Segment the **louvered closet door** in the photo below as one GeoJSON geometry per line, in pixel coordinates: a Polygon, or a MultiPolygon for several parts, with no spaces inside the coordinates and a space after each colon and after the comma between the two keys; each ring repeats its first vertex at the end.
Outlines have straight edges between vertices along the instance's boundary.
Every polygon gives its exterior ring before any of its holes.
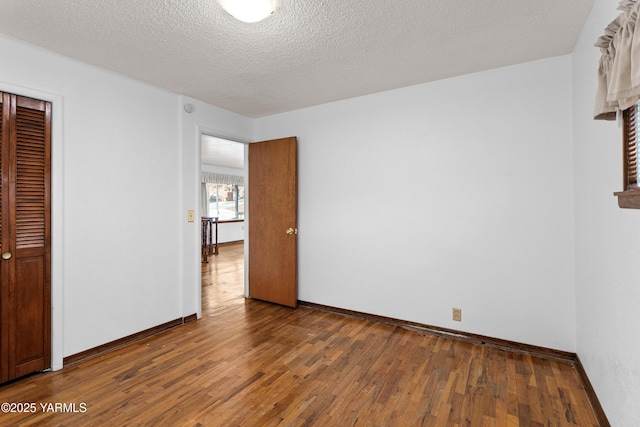
{"type": "Polygon", "coordinates": [[[0,212],[0,273],[2,332],[1,382],[50,367],[50,164],[50,103],[19,96],[3,94],[2,108],[3,114],[1,162],[2,181],[0,186],[2,205],[0,212]]]}

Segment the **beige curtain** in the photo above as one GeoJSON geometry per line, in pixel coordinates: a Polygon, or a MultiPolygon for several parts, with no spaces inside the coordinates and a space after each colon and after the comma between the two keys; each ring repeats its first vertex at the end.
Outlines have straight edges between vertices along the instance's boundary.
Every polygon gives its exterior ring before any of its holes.
{"type": "Polygon", "coordinates": [[[209,201],[207,188],[207,184],[203,181],[201,184],[201,189],[200,206],[201,204],[200,212],[202,217],[209,217],[209,201]]]}
{"type": "Polygon", "coordinates": [[[244,185],[244,177],[242,176],[213,172],[201,172],[201,182],[206,183],[212,183],[232,185],[244,185]]]}
{"type": "Polygon", "coordinates": [[[598,39],[595,46],[600,48],[602,54],[599,65],[598,76],[598,84],[594,112],[594,118],[600,120],[615,120],[617,111],[625,110],[640,100],[640,31],[635,31],[639,16],[640,3],[635,0],[622,0],[617,8],[623,12],[605,29],[605,34],[598,39]]]}

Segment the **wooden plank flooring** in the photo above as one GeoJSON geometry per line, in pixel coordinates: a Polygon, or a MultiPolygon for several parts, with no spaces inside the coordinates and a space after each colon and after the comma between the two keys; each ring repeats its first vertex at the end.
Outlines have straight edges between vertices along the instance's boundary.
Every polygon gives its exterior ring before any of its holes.
{"type": "Polygon", "coordinates": [[[569,364],[516,353],[302,307],[296,310],[242,298],[242,245],[222,247],[220,255],[211,258],[203,273],[212,280],[203,281],[204,318],[58,372],[38,374],[0,387],[0,402],[36,403],[36,413],[0,413],[0,425],[128,426],[133,425],[200,426],[518,426],[598,426],[576,370],[569,364]],[[48,403],[67,404],[66,410],[76,409],[76,413],[43,411],[48,403]],[[217,279],[223,286],[213,285],[217,279]]]}

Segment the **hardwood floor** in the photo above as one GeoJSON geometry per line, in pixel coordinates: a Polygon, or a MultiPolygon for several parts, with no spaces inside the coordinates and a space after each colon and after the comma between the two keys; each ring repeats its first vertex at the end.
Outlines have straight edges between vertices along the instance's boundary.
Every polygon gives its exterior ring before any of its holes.
{"type": "Polygon", "coordinates": [[[242,298],[242,247],[225,246],[203,271],[212,278],[203,281],[204,318],[57,372],[43,373],[0,387],[0,402],[36,403],[35,413],[0,413],[0,425],[53,425],[76,426],[98,425],[235,426],[483,426],[598,426],[576,371],[570,364],[507,351],[303,307],[293,309],[242,298]],[[76,409],[76,413],[46,412],[49,403],[67,404],[66,409],[76,409]]]}
{"type": "Polygon", "coordinates": [[[244,245],[240,243],[239,244],[221,245],[219,248],[220,254],[216,256],[210,255],[208,258],[209,263],[202,263],[202,290],[203,316],[211,312],[214,308],[235,301],[237,302],[244,297],[244,245]]]}

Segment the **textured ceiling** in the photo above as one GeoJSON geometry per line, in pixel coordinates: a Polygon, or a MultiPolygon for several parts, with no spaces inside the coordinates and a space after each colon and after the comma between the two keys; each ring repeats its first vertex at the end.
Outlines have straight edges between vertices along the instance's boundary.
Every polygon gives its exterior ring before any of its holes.
{"type": "Polygon", "coordinates": [[[241,143],[230,141],[203,134],[201,137],[201,164],[213,166],[221,166],[231,168],[240,169],[244,169],[244,145],[241,143]]]}
{"type": "Polygon", "coordinates": [[[528,61],[570,53],[595,0],[278,0],[275,12],[263,22],[248,24],[237,21],[224,12],[215,0],[0,0],[0,33],[93,64],[106,68],[250,117],[259,117],[338,100],[528,61]]]}

